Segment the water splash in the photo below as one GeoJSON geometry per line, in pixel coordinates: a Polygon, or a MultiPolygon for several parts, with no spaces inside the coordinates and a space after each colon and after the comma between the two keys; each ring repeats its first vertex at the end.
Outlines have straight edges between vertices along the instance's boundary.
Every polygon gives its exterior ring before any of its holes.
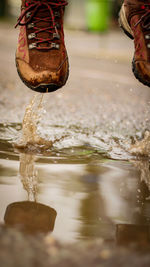
{"type": "Polygon", "coordinates": [[[144,136],[144,138],[142,140],[138,141],[136,141],[136,143],[130,147],[129,151],[131,151],[129,152],[137,156],[141,156],[150,157],[150,133],[149,131],[145,131],[144,136]]]}
{"type": "Polygon", "coordinates": [[[41,137],[39,133],[38,132],[38,126],[40,123],[42,119],[42,116],[44,112],[43,105],[43,94],[38,95],[36,94],[31,100],[29,104],[26,109],[23,121],[22,127],[22,131],[20,140],[15,145],[17,148],[24,149],[27,151],[33,152],[38,149],[39,150],[45,150],[51,147],[52,146],[52,142],[41,137]]]}
{"type": "Polygon", "coordinates": [[[20,162],[19,175],[24,188],[27,191],[28,195],[28,200],[31,201],[36,201],[37,191],[38,180],[37,176],[38,174],[36,169],[35,168],[35,152],[38,152],[42,150],[48,149],[52,144],[52,142],[44,139],[39,135],[38,130],[38,124],[41,122],[44,109],[43,108],[43,94],[38,95],[36,94],[31,100],[25,111],[22,127],[21,137],[19,141],[15,146],[18,148],[24,149],[24,151],[29,153],[21,153],[20,156],[20,162]]]}
{"type": "Polygon", "coordinates": [[[29,105],[27,106],[24,117],[23,121],[22,130],[22,141],[25,143],[40,143],[41,140],[38,134],[37,133],[37,125],[41,118],[40,112],[42,109],[42,107],[43,95],[40,95],[38,100],[38,96],[36,94],[31,100],[29,105]]]}

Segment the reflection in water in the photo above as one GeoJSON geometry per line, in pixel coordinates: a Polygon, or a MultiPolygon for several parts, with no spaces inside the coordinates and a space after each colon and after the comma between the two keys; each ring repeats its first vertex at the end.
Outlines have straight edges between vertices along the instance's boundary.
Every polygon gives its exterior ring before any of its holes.
{"type": "Polygon", "coordinates": [[[118,245],[128,246],[132,244],[136,244],[135,245],[144,249],[144,247],[150,244],[150,226],[146,225],[137,225],[119,224],[121,225],[116,225],[116,240],[118,245]]]}
{"type": "MultiPolygon", "coordinates": [[[[96,152],[86,144],[81,147],[53,151],[50,157],[41,155],[46,148],[51,148],[52,143],[46,141],[38,136],[37,126],[41,116],[40,114],[42,106],[42,95],[39,99],[34,98],[26,110],[23,125],[22,139],[18,147],[22,148],[22,152],[20,155],[20,162],[19,175],[24,188],[28,194],[28,201],[18,202],[18,198],[7,200],[7,206],[4,218],[6,225],[11,226],[22,226],[20,227],[29,233],[53,231],[56,215],[56,211],[49,207],[49,203],[56,207],[58,215],[54,236],[62,240],[71,241],[100,238],[111,241],[117,240],[117,244],[123,244],[127,245],[133,242],[144,244],[149,242],[150,208],[150,181],[149,160],[144,159],[131,162],[108,160],[104,154],[100,154],[96,152]],[[36,154],[38,151],[39,176],[35,167],[36,154]],[[38,201],[47,205],[37,203],[37,199],[38,201]],[[24,153],[28,151],[28,155],[24,153]],[[8,205],[11,201],[13,203],[8,205]]],[[[1,188],[0,186],[1,193],[5,186],[6,194],[8,196],[10,192],[6,180],[11,184],[11,178],[13,168],[10,168],[10,162],[18,167],[15,161],[6,160],[2,158],[5,164],[5,169],[0,176],[1,188]],[[9,172],[11,176],[7,177],[9,172]]],[[[6,200],[7,196],[3,196],[1,200],[6,200]]],[[[12,194],[16,195],[18,187],[12,194]]],[[[24,199],[23,193],[20,198],[24,199]]]]}
{"type": "Polygon", "coordinates": [[[4,218],[5,224],[10,227],[19,227],[25,232],[29,234],[44,233],[52,232],[54,228],[55,219],[57,214],[55,210],[52,208],[43,204],[36,202],[37,188],[38,181],[37,176],[37,172],[34,165],[35,161],[35,156],[27,154],[20,154],[20,166],[19,170],[21,181],[25,190],[27,191],[28,195],[28,201],[18,202],[12,203],[7,207],[4,218]]]}
{"type": "Polygon", "coordinates": [[[28,193],[28,197],[29,201],[36,201],[37,189],[38,191],[37,186],[38,182],[37,175],[37,170],[36,170],[34,165],[35,163],[35,157],[34,155],[26,154],[22,154],[24,153],[20,154],[20,165],[19,172],[22,183],[24,188],[27,192],[28,193]]]}
{"type": "MultiPolygon", "coordinates": [[[[76,217],[74,220],[75,228],[78,233],[78,239],[87,240],[98,238],[102,238],[108,241],[113,241],[117,240],[117,244],[127,246],[132,243],[149,244],[150,209],[149,172],[149,161],[137,161],[133,163],[136,168],[136,172],[133,166],[126,163],[124,163],[124,173],[120,167],[120,163],[112,162],[107,167],[107,160],[105,164],[96,165],[92,164],[84,165],[85,170],[85,174],[79,175],[79,184],[78,191],[82,193],[79,201],[80,205],[78,210],[73,209],[72,214],[76,213],[80,224],[77,224],[76,217]]],[[[28,233],[47,232],[53,230],[56,214],[55,210],[47,206],[36,202],[39,197],[40,190],[38,188],[38,177],[35,165],[35,156],[30,154],[22,154],[20,156],[20,166],[19,170],[22,183],[24,188],[28,194],[29,201],[23,202],[16,202],[9,205],[5,214],[5,222],[7,226],[22,225],[22,229],[28,233]]],[[[53,201],[57,203],[57,193],[53,200],[53,201]]],[[[66,184],[66,189],[71,191],[71,188],[66,184]]],[[[70,194],[70,203],[74,195],[70,194]]],[[[60,214],[62,206],[58,208],[60,214]]],[[[61,180],[63,185],[65,180],[61,180]]],[[[75,184],[71,181],[72,186],[75,184]]]]}
{"type": "Polygon", "coordinates": [[[84,189],[86,193],[85,197],[82,199],[80,207],[80,218],[81,222],[80,233],[80,238],[85,239],[97,238],[99,237],[111,241],[116,239],[118,245],[127,245],[133,243],[139,246],[150,245],[150,237],[149,233],[150,225],[150,184],[149,180],[150,174],[149,160],[141,161],[135,161],[134,166],[136,167],[137,171],[133,173],[126,170],[124,175],[120,176],[120,172],[116,172],[116,165],[112,165],[111,174],[108,170],[104,173],[99,170],[94,169],[89,166],[87,168],[87,175],[82,176],[82,182],[84,185],[84,189]]]}
{"type": "Polygon", "coordinates": [[[149,159],[145,159],[145,160],[138,161],[134,161],[133,163],[139,171],[140,173],[140,177],[138,189],[138,193],[137,198],[138,198],[137,202],[138,202],[139,213],[138,220],[139,224],[146,224],[150,225],[150,166],[149,159]]]}
{"type": "MultiPolygon", "coordinates": [[[[150,165],[149,158],[144,159],[135,161],[132,161],[132,162],[137,169],[140,173],[140,182],[144,182],[148,188],[149,192],[150,190],[150,165]]],[[[150,192],[149,195],[150,197],[150,192]]]]}
{"type": "Polygon", "coordinates": [[[106,214],[103,198],[101,194],[99,183],[99,176],[100,170],[94,168],[90,165],[88,165],[87,168],[87,174],[82,177],[82,183],[84,187],[84,189],[86,193],[86,197],[81,201],[80,210],[80,217],[82,220],[82,222],[80,230],[80,236],[84,239],[91,239],[99,237],[106,237],[106,231],[108,231],[109,225],[110,220],[106,214]]]}
{"type": "MultiPolygon", "coordinates": [[[[5,224],[12,227],[21,227],[22,230],[28,233],[33,234],[40,232],[46,233],[52,231],[53,232],[56,215],[56,211],[52,208],[43,204],[36,202],[37,193],[38,189],[38,184],[37,171],[35,168],[35,155],[22,153],[20,156],[20,165],[19,172],[20,178],[24,188],[28,194],[28,201],[20,202],[16,202],[9,205],[6,210],[4,218],[5,224]]],[[[22,130],[22,137],[18,146],[19,147],[24,148],[30,146],[42,145],[44,141],[42,138],[40,138],[37,132],[37,127],[38,123],[41,118],[42,103],[43,99],[43,95],[40,95],[39,100],[36,95],[35,95],[26,109],[23,121],[22,130]]],[[[47,141],[46,145],[50,145],[51,143],[47,141]]]]}
{"type": "Polygon", "coordinates": [[[6,226],[13,227],[18,227],[28,234],[45,233],[52,232],[54,228],[54,226],[56,215],[56,211],[53,209],[45,205],[38,203],[27,201],[23,201],[25,202],[18,202],[10,204],[7,208],[5,214],[4,219],[6,226]]]}
{"type": "Polygon", "coordinates": [[[118,245],[122,245],[127,246],[131,244],[135,244],[139,247],[144,249],[144,247],[146,247],[150,245],[150,166],[149,159],[144,159],[140,161],[134,161],[133,163],[135,167],[139,170],[140,174],[140,178],[138,184],[137,196],[136,209],[138,211],[134,219],[136,224],[120,224],[116,225],[116,240],[118,245]]]}

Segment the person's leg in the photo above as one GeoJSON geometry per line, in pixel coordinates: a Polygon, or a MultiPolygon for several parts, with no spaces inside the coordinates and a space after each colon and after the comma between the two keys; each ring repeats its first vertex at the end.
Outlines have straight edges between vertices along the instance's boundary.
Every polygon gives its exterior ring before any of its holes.
{"type": "Polygon", "coordinates": [[[66,83],[69,73],[69,69],[68,58],[64,42],[63,23],[64,9],[67,4],[67,0],[22,0],[21,9],[21,14],[19,18],[16,26],[20,25],[20,31],[17,50],[16,55],[16,60],[17,70],[19,75],[21,79],[27,86],[33,90],[40,92],[51,92],[56,90],[62,87],[66,83]]]}
{"type": "Polygon", "coordinates": [[[145,85],[150,86],[150,0],[124,0],[124,2],[121,9],[119,17],[120,25],[123,29],[126,34],[131,38],[134,39],[135,47],[135,51],[133,61],[133,71],[136,78],[145,85]]]}

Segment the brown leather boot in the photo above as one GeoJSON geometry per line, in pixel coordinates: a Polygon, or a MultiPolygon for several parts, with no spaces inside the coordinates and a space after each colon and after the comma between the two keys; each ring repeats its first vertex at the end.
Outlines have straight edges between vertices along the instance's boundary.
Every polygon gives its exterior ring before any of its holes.
{"type": "Polygon", "coordinates": [[[133,61],[133,71],[136,78],[145,85],[149,86],[150,88],[150,0],[124,0],[119,16],[119,20],[120,24],[124,31],[130,38],[134,39],[135,49],[135,51],[133,61]]]}
{"type": "Polygon", "coordinates": [[[68,2],[64,0],[22,0],[21,10],[21,14],[18,20],[16,27],[20,24],[20,31],[17,50],[16,55],[16,62],[18,73],[21,79],[27,86],[33,90],[40,92],[51,92],[56,90],[62,87],[66,82],[68,77],[69,71],[69,67],[68,58],[65,46],[64,40],[63,23],[64,9],[68,2]]]}

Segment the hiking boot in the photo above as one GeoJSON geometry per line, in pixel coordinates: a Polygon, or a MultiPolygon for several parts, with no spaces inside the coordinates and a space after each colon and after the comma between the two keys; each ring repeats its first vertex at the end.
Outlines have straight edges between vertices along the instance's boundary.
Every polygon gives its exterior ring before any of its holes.
{"type": "Polygon", "coordinates": [[[119,21],[120,25],[126,34],[132,39],[134,39],[135,49],[134,57],[132,67],[133,65],[133,72],[136,78],[145,85],[149,86],[150,88],[150,0],[124,0],[119,16],[119,21]]]}
{"type": "Polygon", "coordinates": [[[63,0],[22,0],[21,10],[21,14],[19,18],[16,27],[20,24],[20,31],[17,50],[16,55],[16,64],[19,76],[24,83],[31,89],[42,93],[55,91],[63,86],[66,82],[68,77],[69,71],[69,66],[67,53],[64,42],[63,21],[64,11],[67,1],[63,0]]]}

